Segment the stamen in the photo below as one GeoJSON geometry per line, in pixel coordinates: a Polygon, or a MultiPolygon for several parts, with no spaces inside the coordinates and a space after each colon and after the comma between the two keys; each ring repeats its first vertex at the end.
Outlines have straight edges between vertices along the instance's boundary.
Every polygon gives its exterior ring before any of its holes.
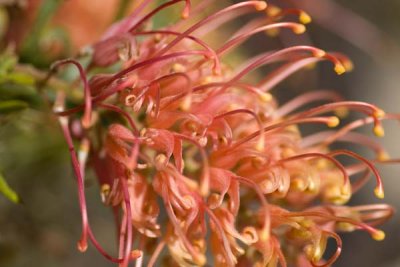
{"type": "Polygon", "coordinates": [[[269,6],[267,10],[267,14],[274,19],[279,19],[290,14],[297,15],[299,19],[299,21],[303,24],[307,24],[311,23],[312,20],[309,14],[302,10],[301,9],[291,8],[280,9],[279,7],[275,6],[269,6]]]}
{"type": "Polygon", "coordinates": [[[225,255],[225,259],[227,260],[227,266],[235,266],[235,263],[233,258],[229,255],[233,255],[229,242],[224,232],[224,230],[215,214],[207,206],[203,206],[205,210],[209,216],[210,220],[212,220],[216,227],[218,231],[216,232],[222,242],[222,244],[224,248],[223,250],[225,255]]]}
{"type": "Polygon", "coordinates": [[[181,238],[181,240],[190,254],[191,254],[195,262],[200,265],[204,265],[204,264],[206,260],[204,256],[204,255],[197,253],[185,234],[182,229],[173,210],[171,202],[170,203],[168,188],[164,186],[163,189],[163,197],[165,201],[164,203],[166,207],[166,211],[175,230],[177,235],[181,238]]]}
{"type": "Polygon", "coordinates": [[[121,78],[135,70],[145,67],[145,66],[168,60],[174,59],[174,60],[180,57],[185,57],[195,55],[200,55],[205,57],[206,58],[210,58],[210,56],[206,51],[200,50],[188,50],[186,51],[173,53],[162,56],[156,56],[146,60],[137,63],[131,66],[130,66],[114,75],[109,81],[107,81],[109,84],[118,79],[121,78]]]}
{"type": "Polygon", "coordinates": [[[375,195],[379,198],[384,198],[384,193],[382,181],[379,173],[375,166],[370,161],[363,157],[351,151],[345,150],[338,150],[331,152],[328,154],[332,156],[341,155],[346,155],[359,160],[366,164],[368,167],[374,174],[375,175],[377,184],[374,190],[375,195]]]}
{"type": "Polygon", "coordinates": [[[89,228],[88,231],[88,235],[92,243],[101,254],[107,259],[115,263],[121,263],[123,260],[123,258],[115,258],[108,254],[101,246],[96,239],[94,235],[91,230],[91,228],[89,228]]]}
{"type": "Polygon", "coordinates": [[[372,205],[367,205],[352,207],[352,211],[354,211],[358,213],[361,220],[367,222],[368,224],[373,226],[381,224],[385,222],[394,215],[394,208],[386,204],[374,204],[372,205]]]}
{"type": "MultiPolygon", "coordinates": [[[[259,89],[258,88],[246,83],[239,82],[235,82],[225,89],[238,87],[247,91],[255,94],[264,102],[270,102],[273,98],[271,94],[267,93],[264,92],[259,89]]],[[[215,83],[210,83],[204,84],[191,88],[190,89],[190,93],[194,93],[216,87],[222,87],[227,83],[223,82],[213,82],[215,83]]],[[[164,109],[165,108],[172,104],[173,102],[177,101],[187,95],[188,94],[184,92],[184,93],[179,94],[165,102],[162,108],[164,109]]],[[[223,93],[220,89],[219,93],[223,93]]]]}
{"type": "Polygon", "coordinates": [[[289,55],[293,53],[298,53],[311,52],[313,57],[319,58],[324,57],[326,53],[322,50],[311,46],[293,46],[293,47],[282,49],[276,52],[272,53],[273,54],[268,53],[260,58],[259,58],[252,62],[247,66],[240,72],[234,76],[231,80],[227,82],[225,88],[236,82],[246,75],[250,72],[266,64],[273,62],[273,61],[289,54],[289,55]]]}
{"type": "Polygon", "coordinates": [[[197,23],[192,26],[181,34],[181,35],[177,37],[171,42],[166,46],[156,53],[156,56],[160,56],[164,54],[178,43],[187,36],[199,28],[210,22],[215,19],[225,14],[226,13],[231,12],[237,9],[246,8],[252,6],[258,11],[260,11],[264,10],[267,6],[266,2],[262,1],[244,1],[246,2],[239,3],[232,5],[213,14],[203,19],[197,23]]]}
{"type": "Polygon", "coordinates": [[[260,238],[261,241],[265,241],[269,239],[270,235],[271,220],[267,202],[262,191],[258,185],[253,181],[252,180],[245,177],[239,176],[235,176],[234,178],[250,187],[254,190],[258,197],[264,209],[265,216],[264,223],[263,227],[261,231],[260,238]]]}
{"type": "Polygon", "coordinates": [[[129,29],[129,32],[133,32],[140,27],[143,23],[147,21],[156,14],[162,10],[179,2],[185,1],[185,7],[182,13],[182,18],[184,18],[184,19],[188,17],[190,12],[190,0],[172,0],[170,1],[165,3],[159,6],[145,16],[140,20],[133,26],[129,29]]]}
{"type": "Polygon", "coordinates": [[[109,110],[116,112],[120,114],[127,119],[127,120],[135,135],[138,136],[139,134],[138,130],[131,116],[125,111],[117,106],[109,104],[101,103],[99,103],[98,106],[102,107],[109,110]]]}
{"type": "MultiPolygon", "coordinates": [[[[78,195],[81,213],[82,219],[82,233],[81,238],[78,242],[77,246],[79,251],[85,252],[88,246],[87,242],[87,238],[89,226],[86,202],[84,190],[84,179],[76,152],[73,143],[72,137],[69,128],[68,123],[68,119],[64,117],[58,117],[62,130],[63,134],[69,148],[72,163],[75,176],[77,181],[78,187],[78,195]]],[[[54,111],[58,112],[64,110],[65,94],[58,92],[54,106],[54,111]]]]}
{"type": "MultiPolygon", "coordinates": [[[[190,98],[191,92],[191,79],[186,73],[182,72],[176,72],[174,73],[168,74],[158,78],[154,80],[150,83],[149,84],[137,89],[142,92],[136,97],[136,101],[133,103],[135,104],[149,91],[152,86],[156,84],[160,84],[160,83],[174,78],[179,77],[183,78],[186,82],[187,83],[186,87],[190,89],[188,94],[190,98]],[[146,87],[146,89],[142,89],[146,87]]],[[[159,98],[156,104],[157,111],[156,114],[157,117],[159,109],[162,109],[159,102],[159,98]]],[[[159,96],[159,91],[158,94],[159,96]]]]}
{"type": "Polygon", "coordinates": [[[125,245],[125,252],[124,259],[122,263],[122,267],[127,267],[129,263],[131,254],[132,240],[132,222],[131,205],[129,192],[127,182],[124,178],[120,178],[123,191],[125,205],[125,209],[127,224],[126,223],[127,233],[125,245]]]}
{"type": "Polygon", "coordinates": [[[263,91],[268,91],[275,87],[278,84],[284,80],[291,75],[300,70],[325,59],[323,58],[311,57],[313,58],[303,58],[296,60],[290,62],[281,66],[269,74],[263,79],[259,82],[257,86],[263,91]]]}
{"type": "MultiPolygon", "coordinates": [[[[349,132],[339,137],[334,141],[346,142],[350,142],[354,144],[359,144],[365,147],[369,148],[375,153],[378,160],[384,160],[389,159],[389,156],[381,144],[377,142],[373,139],[365,135],[359,133],[353,132],[349,132]]],[[[326,140],[329,140],[333,136],[338,133],[334,131],[325,131],[321,132],[308,136],[304,137],[301,142],[301,148],[307,148],[315,145],[319,145],[322,147],[328,146],[326,144],[326,140]]]]}
{"type": "Polygon", "coordinates": [[[291,212],[283,215],[283,216],[288,217],[318,217],[338,222],[343,222],[351,224],[356,226],[368,232],[371,236],[373,238],[378,241],[383,240],[382,238],[384,238],[384,234],[382,231],[375,228],[365,223],[357,221],[353,219],[345,217],[341,217],[321,212],[305,211],[301,212],[291,212]]]}
{"type": "Polygon", "coordinates": [[[157,260],[157,259],[161,253],[166,244],[165,240],[164,239],[159,242],[158,243],[156,248],[152,254],[150,258],[147,266],[149,267],[153,267],[157,260]]]}
{"type": "MultiPolygon", "coordinates": [[[[334,254],[327,260],[322,264],[321,265],[317,265],[316,262],[311,262],[312,265],[316,267],[326,267],[330,266],[337,260],[341,253],[342,247],[342,241],[340,237],[336,233],[328,231],[322,231],[322,234],[326,234],[326,235],[335,239],[336,243],[336,250],[334,254]]],[[[322,255],[321,256],[322,258],[322,255]]]]}
{"type": "MultiPolygon", "coordinates": [[[[280,130],[292,125],[310,123],[323,123],[329,126],[335,126],[337,122],[338,118],[334,116],[330,116],[328,117],[315,117],[299,119],[293,119],[278,123],[270,125],[271,126],[264,127],[264,130],[265,134],[268,132],[280,130]]],[[[233,149],[247,142],[256,137],[262,132],[258,131],[257,131],[239,140],[230,147],[230,149],[233,149]]]]}
{"type": "Polygon", "coordinates": [[[280,160],[276,163],[278,164],[286,162],[295,161],[300,160],[298,159],[316,158],[320,157],[328,160],[332,162],[341,172],[343,176],[343,186],[345,187],[350,185],[350,181],[347,173],[343,165],[330,154],[325,154],[313,152],[314,153],[309,153],[301,154],[286,158],[280,160]]]}
{"type": "Polygon", "coordinates": [[[242,34],[230,40],[217,50],[216,52],[219,56],[225,53],[244,42],[245,40],[254,35],[260,32],[266,31],[272,29],[283,28],[287,28],[292,29],[293,32],[297,34],[301,34],[305,32],[305,28],[303,24],[294,23],[290,22],[284,22],[280,23],[276,23],[262,26],[245,33],[242,34]]]}
{"type": "Polygon", "coordinates": [[[337,110],[339,108],[346,108],[356,110],[364,113],[369,116],[373,116],[375,126],[374,131],[379,134],[383,131],[383,130],[377,116],[378,115],[380,116],[382,113],[380,109],[373,105],[368,103],[356,101],[342,101],[340,102],[330,103],[319,106],[303,112],[298,113],[292,116],[294,118],[305,117],[309,117],[310,115],[314,115],[328,112],[337,110]]]}
{"type": "Polygon", "coordinates": [[[352,61],[345,55],[341,53],[337,52],[329,52],[330,55],[338,59],[341,63],[345,69],[346,72],[349,72],[353,70],[354,69],[354,65],[352,61]]]}
{"type": "Polygon", "coordinates": [[[331,54],[327,53],[326,53],[324,57],[328,59],[334,63],[334,69],[337,74],[340,75],[346,72],[346,68],[345,67],[340,60],[331,54]]]}
{"type": "Polygon", "coordinates": [[[288,102],[280,107],[275,111],[275,115],[277,118],[285,116],[291,112],[303,106],[315,101],[330,100],[336,102],[340,102],[341,98],[337,93],[333,91],[323,90],[319,90],[314,92],[309,92],[301,95],[288,102]]]}
{"type": "Polygon", "coordinates": [[[77,67],[78,70],[82,81],[84,85],[84,89],[85,109],[84,114],[82,120],[82,124],[84,128],[89,128],[91,125],[91,116],[92,106],[91,97],[91,93],[88,81],[84,70],[81,64],[77,61],[73,59],[66,59],[64,60],[57,61],[49,68],[52,70],[56,69],[60,66],[67,64],[72,64],[77,67]]]}
{"type": "MultiPolygon", "coordinates": [[[[214,63],[213,70],[216,75],[219,75],[221,72],[221,68],[219,58],[216,52],[206,43],[200,39],[190,35],[189,35],[184,38],[186,38],[193,41],[204,48],[210,53],[211,57],[214,61],[214,63]]],[[[134,35],[143,35],[162,34],[179,36],[182,33],[168,30],[152,30],[154,31],[138,32],[134,33],[134,35]]]]}
{"type": "Polygon", "coordinates": [[[182,134],[174,133],[175,134],[173,135],[182,140],[185,140],[190,142],[197,146],[199,148],[201,157],[202,157],[203,162],[203,166],[202,179],[200,187],[200,193],[202,196],[206,196],[209,194],[210,178],[210,174],[208,158],[204,148],[203,148],[199,142],[192,138],[188,136],[186,136],[182,134]]]}
{"type": "Polygon", "coordinates": [[[259,140],[256,146],[256,149],[259,151],[263,151],[264,149],[264,129],[261,121],[259,117],[252,111],[248,109],[237,109],[232,111],[231,111],[218,115],[215,118],[214,116],[214,120],[217,120],[223,118],[227,116],[233,115],[239,113],[246,113],[251,115],[256,121],[259,127],[259,132],[260,132],[259,136],[259,140]]]}

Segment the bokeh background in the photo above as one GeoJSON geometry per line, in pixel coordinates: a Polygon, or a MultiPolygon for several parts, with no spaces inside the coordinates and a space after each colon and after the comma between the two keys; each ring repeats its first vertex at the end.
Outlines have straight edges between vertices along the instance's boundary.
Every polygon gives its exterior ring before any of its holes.
{"type": "MultiPolygon", "coordinates": [[[[0,266],[20,267],[31,266],[115,266],[105,260],[91,246],[84,255],[76,250],[76,242],[80,234],[80,216],[75,185],[67,148],[54,118],[48,113],[30,108],[16,114],[12,113],[0,118],[0,167],[9,184],[19,195],[23,202],[16,205],[0,195],[0,266]]],[[[250,55],[270,48],[309,43],[327,50],[341,51],[350,57],[356,66],[353,72],[340,76],[335,75],[328,63],[323,63],[313,70],[304,70],[294,75],[274,89],[274,93],[282,103],[306,91],[318,89],[333,89],[341,93],[346,99],[371,102],[390,112],[400,112],[400,0],[377,1],[373,0],[281,0],[271,2],[286,6],[300,6],[311,14],[314,20],[303,37],[284,32],[277,38],[273,39],[260,35],[247,42],[241,53],[250,55]]],[[[51,23],[57,25],[57,31],[40,31],[48,38],[44,40],[54,53],[46,56],[29,58],[33,50],[18,43],[25,38],[35,40],[39,25],[35,24],[37,13],[21,11],[13,5],[23,1],[0,1],[7,6],[1,8],[1,19],[8,12],[18,18],[12,22],[12,32],[5,32],[5,20],[0,19],[0,31],[2,35],[15,41],[20,48],[22,61],[31,62],[44,69],[48,66],[52,57],[62,57],[75,52],[77,47],[87,44],[96,39],[112,20],[121,16],[116,4],[120,1],[112,0],[83,1],[71,0],[65,2],[53,0],[46,13],[54,15],[51,23]],[[67,49],[61,49],[55,40],[69,30],[73,29],[73,36],[67,49]],[[57,6],[61,3],[64,12],[57,11],[57,6]],[[76,28],[77,22],[84,26],[76,28]],[[58,51],[68,51],[64,55],[58,51]]],[[[381,242],[374,241],[364,231],[343,235],[344,244],[342,255],[334,266],[374,266],[393,267],[400,266],[400,217],[398,214],[382,227],[386,234],[386,239],[381,242]]],[[[101,205],[98,186],[95,178],[89,173],[87,193],[89,212],[95,233],[108,251],[115,252],[115,231],[111,211],[101,205]]],[[[386,195],[384,202],[392,204],[400,211],[400,166],[379,166],[384,180],[386,195]]],[[[385,122],[386,136],[380,140],[392,157],[400,158],[400,126],[395,122],[385,122]]],[[[351,204],[360,204],[380,202],[373,196],[373,181],[352,198],[351,204]]],[[[22,94],[24,98],[37,105],[34,90],[19,92],[16,87],[13,92],[22,94]]],[[[135,1],[126,1],[126,10],[131,9],[135,1]]],[[[28,1],[31,6],[40,5],[41,1],[28,1]]],[[[238,23],[243,23],[249,18],[243,17],[238,23]]],[[[367,126],[365,131],[372,131],[367,126]]]]}

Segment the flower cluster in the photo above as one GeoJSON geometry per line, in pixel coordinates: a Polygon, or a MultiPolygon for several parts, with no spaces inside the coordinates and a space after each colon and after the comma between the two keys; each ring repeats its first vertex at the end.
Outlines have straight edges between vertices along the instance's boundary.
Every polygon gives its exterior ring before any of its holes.
{"type": "Polygon", "coordinates": [[[89,241],[108,259],[125,267],[134,259],[138,267],[145,263],[150,267],[162,260],[169,266],[204,266],[207,262],[213,266],[285,266],[290,263],[299,266],[330,266],[341,253],[342,243],[337,231],[365,230],[376,240],[384,239],[384,233],[375,227],[393,214],[391,206],[380,204],[352,207],[344,205],[373,173],[376,180],[375,196],[383,198],[383,186],[374,163],[388,160],[385,151],[373,138],[352,131],[364,125],[372,125],[376,136],[384,135],[381,120],[396,117],[371,104],[357,101],[344,101],[333,91],[317,91],[303,94],[280,106],[269,91],[294,72],[321,61],[330,61],[339,75],[351,68],[351,62],[340,53],[329,53],[313,46],[296,46],[266,52],[249,59],[240,66],[231,66],[221,61],[225,56],[255,34],[288,29],[300,35],[311,18],[299,9],[281,9],[261,1],[247,1],[234,4],[205,17],[200,16],[211,1],[203,1],[192,9],[190,0],[170,0],[145,14],[151,1],[143,1],[130,16],[112,26],[91,49],[91,62],[85,69],[78,61],[71,59],[55,62],[53,72],[66,64],[74,64],[79,70],[84,85],[84,104],[66,110],[64,93],[58,92],[54,107],[69,146],[78,186],[83,228],[78,248],[85,252],[89,241]],[[84,182],[86,166],[93,168],[101,186],[101,200],[112,208],[119,231],[119,256],[114,257],[105,252],[91,231],[85,199],[84,182]],[[216,48],[208,45],[203,37],[223,24],[249,13],[258,15],[216,48]],[[177,8],[184,3],[181,21],[154,30],[150,23],[153,16],[167,8],[177,8]],[[331,150],[330,146],[337,142],[351,142],[371,149],[377,157],[370,160],[349,150],[331,150]],[[302,137],[298,125],[321,124],[331,129],[302,137]],[[263,66],[281,64],[256,83],[249,74],[263,66]],[[338,129],[339,119],[349,110],[366,115],[338,129]],[[323,259],[327,241],[332,238],[337,242],[336,252],[328,259],[323,259]],[[347,166],[339,160],[345,155],[359,162],[347,166]],[[303,108],[320,101],[327,103],[307,109],[303,108]],[[293,15],[298,16],[300,23],[288,21],[293,15]],[[74,139],[81,144],[75,152],[74,139]],[[108,68],[115,72],[100,72],[108,68]]]}

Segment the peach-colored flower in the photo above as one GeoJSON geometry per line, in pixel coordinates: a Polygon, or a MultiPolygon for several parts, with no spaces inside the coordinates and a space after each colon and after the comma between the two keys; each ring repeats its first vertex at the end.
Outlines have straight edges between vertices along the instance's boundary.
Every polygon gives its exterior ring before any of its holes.
{"type": "Polygon", "coordinates": [[[396,119],[398,115],[387,115],[375,105],[356,101],[344,101],[333,92],[319,91],[300,96],[281,106],[269,92],[274,86],[299,69],[323,60],[333,62],[336,73],[341,74],[351,67],[350,60],[338,53],[328,53],[313,46],[295,46],[267,52],[250,59],[241,66],[230,66],[224,63],[223,57],[256,33],[287,28],[299,34],[305,31],[304,25],[296,22],[281,22],[291,14],[300,15],[300,22],[307,23],[311,20],[302,10],[270,8],[264,1],[248,1],[237,3],[203,18],[197,16],[210,1],[205,1],[191,10],[190,1],[171,0],[146,14],[134,11],[135,20],[127,23],[131,17],[114,25],[93,47],[93,60],[86,71],[74,60],[56,62],[55,68],[67,63],[74,63],[79,69],[84,82],[85,104],[69,110],[64,110],[63,95],[59,95],[55,107],[69,145],[78,181],[82,215],[83,231],[79,246],[81,251],[86,250],[88,238],[107,258],[125,267],[134,259],[140,267],[144,262],[153,267],[166,246],[170,251],[164,256],[167,263],[183,266],[202,266],[209,262],[214,266],[284,266],[288,263],[304,266],[329,266],[340,256],[342,242],[337,232],[342,231],[364,230],[377,240],[383,239],[384,233],[374,227],[392,216],[392,209],[389,205],[344,206],[372,172],[376,178],[375,195],[383,198],[383,185],[374,163],[385,160],[385,150],[367,136],[351,132],[356,128],[371,124],[377,136],[383,136],[382,119],[396,119]],[[98,175],[103,202],[114,208],[116,221],[120,226],[119,257],[112,257],[104,251],[93,236],[87,216],[83,182],[86,158],[98,175]],[[257,13],[257,17],[232,35],[230,39],[215,49],[205,42],[204,35],[240,15],[257,13]],[[182,17],[186,19],[160,29],[146,29],[142,26],[155,14],[171,6],[176,8],[179,2],[184,2],[182,17]],[[80,139],[83,145],[77,156],[74,150],[67,117],[76,118],[83,109],[82,125],[85,134],[80,139]],[[331,150],[329,145],[341,141],[351,142],[371,148],[377,158],[370,160],[348,150],[331,150]],[[281,67],[269,73],[259,82],[249,82],[249,73],[271,63],[282,63],[281,67]],[[348,110],[360,112],[366,117],[355,121],[335,131],[339,123],[338,114],[348,110]],[[297,125],[321,124],[333,129],[303,137],[297,125]],[[122,66],[119,72],[94,74],[88,82],[85,75],[97,66],[106,67],[117,62],[122,66]],[[337,250],[331,258],[324,259],[325,247],[329,238],[336,240],[337,250]],[[342,164],[339,156],[347,156],[360,162],[353,165],[342,164]],[[325,101],[328,103],[307,109],[302,108],[316,101],[325,101]],[[361,180],[353,181],[350,177],[364,172],[361,180]],[[208,249],[213,258],[206,258],[208,249]]]}

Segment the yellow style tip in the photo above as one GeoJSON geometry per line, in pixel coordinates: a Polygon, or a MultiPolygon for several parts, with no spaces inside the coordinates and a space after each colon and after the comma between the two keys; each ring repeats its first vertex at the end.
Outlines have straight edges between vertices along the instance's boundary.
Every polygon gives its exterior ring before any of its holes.
{"type": "Polygon", "coordinates": [[[302,34],[306,31],[306,27],[302,24],[300,24],[296,25],[293,29],[293,32],[296,34],[302,34]]]}
{"type": "Polygon", "coordinates": [[[264,1],[258,1],[255,6],[255,7],[257,11],[262,11],[266,9],[267,7],[267,3],[264,1]]]}
{"type": "Polygon", "coordinates": [[[372,233],[372,238],[377,241],[381,241],[385,239],[385,233],[381,230],[377,230],[372,233]]]}
{"type": "Polygon", "coordinates": [[[267,15],[271,17],[275,17],[278,16],[281,12],[282,11],[279,7],[270,5],[266,11],[267,15]]]}
{"type": "Polygon", "coordinates": [[[342,62],[347,72],[351,72],[354,68],[354,65],[352,61],[351,60],[347,60],[342,62]]]}
{"type": "Polygon", "coordinates": [[[376,125],[373,130],[374,134],[378,137],[383,137],[385,134],[383,127],[380,125],[376,125]]]}
{"type": "Polygon", "coordinates": [[[384,192],[382,188],[381,187],[377,187],[374,189],[374,193],[376,196],[377,197],[381,199],[385,198],[384,197],[384,192]]]}
{"type": "Polygon", "coordinates": [[[380,151],[377,156],[377,159],[380,161],[385,161],[390,159],[390,155],[385,151],[380,151]]]}
{"type": "Polygon", "coordinates": [[[337,127],[340,123],[340,121],[338,117],[334,116],[330,117],[327,123],[328,127],[333,128],[337,127]]]}
{"type": "Polygon", "coordinates": [[[340,75],[346,72],[346,68],[342,65],[344,64],[339,63],[335,65],[334,69],[337,74],[340,75]]]}
{"type": "Polygon", "coordinates": [[[374,117],[379,118],[383,118],[385,115],[385,111],[381,109],[378,108],[374,113],[374,117]]]}
{"type": "Polygon", "coordinates": [[[261,94],[260,92],[259,98],[260,96],[261,101],[266,103],[271,101],[273,98],[271,94],[269,93],[262,92],[261,94]]]}
{"type": "Polygon", "coordinates": [[[335,110],[335,115],[339,117],[340,118],[346,118],[349,114],[349,109],[345,107],[340,107],[335,110]]]}
{"type": "Polygon", "coordinates": [[[299,16],[299,21],[304,24],[308,24],[312,22],[312,19],[306,12],[302,11],[299,16]]]}

